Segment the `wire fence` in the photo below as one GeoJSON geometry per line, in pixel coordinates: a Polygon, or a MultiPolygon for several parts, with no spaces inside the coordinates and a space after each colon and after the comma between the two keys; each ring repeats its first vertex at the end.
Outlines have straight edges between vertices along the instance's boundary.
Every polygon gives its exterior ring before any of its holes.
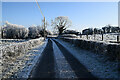
{"type": "Polygon", "coordinates": [[[81,40],[82,39],[93,40],[99,41],[112,42],[120,42],[120,35],[118,34],[114,34],[116,33],[112,34],[100,34],[86,35],[80,35],[81,40]]]}

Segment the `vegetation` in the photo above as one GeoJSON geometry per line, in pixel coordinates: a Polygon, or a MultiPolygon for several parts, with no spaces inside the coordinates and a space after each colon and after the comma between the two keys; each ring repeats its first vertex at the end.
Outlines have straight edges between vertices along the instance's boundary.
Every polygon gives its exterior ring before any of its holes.
{"type": "Polygon", "coordinates": [[[90,35],[95,34],[100,34],[113,33],[120,33],[120,27],[108,25],[104,26],[106,27],[102,27],[102,29],[94,28],[95,29],[91,28],[85,29],[82,31],[82,34],[86,34],[90,35]]]}
{"type": "MultiPolygon", "coordinates": [[[[45,36],[44,35],[44,28],[43,30],[42,26],[31,26],[28,28],[25,27],[20,25],[12,24],[8,22],[7,22],[2,26],[1,33],[1,37],[5,39],[26,39],[30,38],[33,39],[41,37],[45,36]]],[[[51,34],[51,32],[46,30],[45,32],[46,36],[47,34],[51,34]]]]}
{"type": "Polygon", "coordinates": [[[52,25],[58,32],[60,36],[68,27],[70,27],[72,22],[70,21],[68,17],[64,16],[58,16],[60,17],[56,17],[54,21],[52,19],[52,25]]]}

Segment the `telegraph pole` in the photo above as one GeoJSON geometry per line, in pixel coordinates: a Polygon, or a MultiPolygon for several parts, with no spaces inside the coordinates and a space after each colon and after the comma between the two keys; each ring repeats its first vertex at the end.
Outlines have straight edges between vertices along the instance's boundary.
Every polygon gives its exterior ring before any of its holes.
{"type": "Polygon", "coordinates": [[[45,30],[45,16],[44,18],[44,41],[46,37],[45,30]]]}
{"type": "Polygon", "coordinates": [[[41,13],[44,18],[43,22],[44,20],[44,41],[46,37],[45,32],[45,17],[41,9],[39,3],[38,5],[38,1],[36,0],[36,2],[41,13]]]}

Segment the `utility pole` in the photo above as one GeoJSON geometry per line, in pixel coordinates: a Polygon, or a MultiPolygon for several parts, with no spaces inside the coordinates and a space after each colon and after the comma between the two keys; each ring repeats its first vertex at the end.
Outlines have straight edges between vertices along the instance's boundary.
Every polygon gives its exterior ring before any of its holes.
{"type": "Polygon", "coordinates": [[[38,1],[36,0],[36,2],[41,13],[44,18],[43,22],[44,20],[44,41],[46,37],[45,32],[45,17],[41,9],[39,3],[38,5],[38,1]]]}
{"type": "Polygon", "coordinates": [[[44,18],[44,41],[46,37],[45,30],[45,16],[44,18]]]}

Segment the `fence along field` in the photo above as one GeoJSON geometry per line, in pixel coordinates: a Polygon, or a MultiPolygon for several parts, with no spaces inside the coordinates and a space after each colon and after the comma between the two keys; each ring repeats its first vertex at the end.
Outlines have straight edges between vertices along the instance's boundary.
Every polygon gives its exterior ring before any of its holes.
{"type": "Polygon", "coordinates": [[[120,38],[119,34],[115,33],[111,33],[109,34],[103,34],[102,36],[102,34],[88,35],[81,35],[80,38],[83,39],[93,40],[98,41],[110,42],[115,43],[119,43],[120,42],[120,38]]]}

